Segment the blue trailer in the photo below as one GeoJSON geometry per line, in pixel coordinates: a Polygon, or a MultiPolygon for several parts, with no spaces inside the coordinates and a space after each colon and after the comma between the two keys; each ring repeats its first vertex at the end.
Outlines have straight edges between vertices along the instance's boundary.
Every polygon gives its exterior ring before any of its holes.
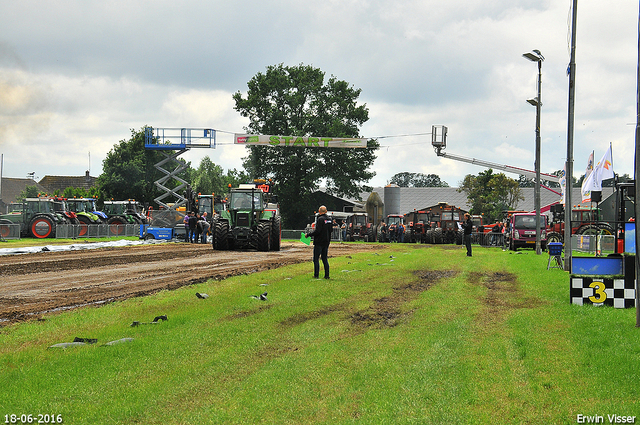
{"type": "Polygon", "coordinates": [[[153,227],[142,225],[140,227],[140,239],[151,240],[151,239],[166,240],[172,240],[176,236],[173,228],[153,227]]]}

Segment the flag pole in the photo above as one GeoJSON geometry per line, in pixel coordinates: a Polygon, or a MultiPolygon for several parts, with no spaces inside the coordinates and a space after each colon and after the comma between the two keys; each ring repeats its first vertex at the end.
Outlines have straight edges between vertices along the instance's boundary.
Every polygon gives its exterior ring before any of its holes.
{"type": "Polygon", "coordinates": [[[571,259],[572,255],[571,238],[572,189],[573,183],[573,140],[575,109],[575,77],[576,67],[575,60],[576,38],[577,14],[577,0],[573,0],[572,11],[572,28],[569,73],[569,94],[568,117],[567,145],[566,172],[567,186],[565,204],[564,256],[564,269],[571,272],[571,259]]]}
{"type": "MultiPolygon", "coordinates": [[[[639,147],[640,141],[640,61],[640,16],[639,14],[638,33],[638,54],[637,77],[637,100],[636,98],[637,107],[635,141],[634,175],[635,197],[636,201],[640,195],[640,188],[638,184],[638,175],[640,174],[638,168],[640,164],[640,151],[639,147]]],[[[640,276],[640,258],[637,252],[640,240],[640,236],[636,224],[635,241],[636,250],[635,259],[635,294],[636,316],[636,327],[640,327],[640,288],[638,284],[638,279],[640,276]]],[[[640,209],[637,202],[635,202],[635,217],[637,218],[640,209]]]]}

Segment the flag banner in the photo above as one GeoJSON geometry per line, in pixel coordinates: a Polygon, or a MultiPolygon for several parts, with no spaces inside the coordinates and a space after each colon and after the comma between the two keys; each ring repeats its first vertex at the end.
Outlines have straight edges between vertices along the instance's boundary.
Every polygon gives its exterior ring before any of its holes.
{"type": "Polygon", "coordinates": [[[611,143],[609,148],[599,162],[595,166],[588,178],[586,178],[583,187],[583,191],[602,191],[602,181],[616,177],[613,170],[611,143]]]}
{"type": "Polygon", "coordinates": [[[561,191],[561,204],[564,205],[566,204],[566,162],[565,164],[561,174],[558,179],[560,185],[561,191]]]}
{"type": "Polygon", "coordinates": [[[262,135],[235,134],[234,143],[249,146],[255,146],[264,145],[285,147],[288,146],[303,147],[326,148],[367,148],[367,138],[344,138],[318,137],[284,136],[262,135]]]}
{"type": "Polygon", "coordinates": [[[593,170],[594,153],[593,150],[589,157],[584,179],[581,188],[582,202],[591,202],[591,190],[586,188],[585,184],[593,170]]]}

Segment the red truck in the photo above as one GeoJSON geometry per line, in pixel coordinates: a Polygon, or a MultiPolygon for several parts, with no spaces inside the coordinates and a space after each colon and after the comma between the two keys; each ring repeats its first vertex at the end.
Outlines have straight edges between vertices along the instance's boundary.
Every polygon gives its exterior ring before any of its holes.
{"type": "MultiPolygon", "coordinates": [[[[509,249],[515,251],[520,247],[530,247],[535,248],[536,240],[536,213],[514,213],[510,215],[507,224],[507,236],[509,249]]],[[[547,238],[546,234],[547,224],[547,215],[540,215],[541,224],[540,222],[541,233],[540,237],[542,250],[546,249],[547,238]]]]}

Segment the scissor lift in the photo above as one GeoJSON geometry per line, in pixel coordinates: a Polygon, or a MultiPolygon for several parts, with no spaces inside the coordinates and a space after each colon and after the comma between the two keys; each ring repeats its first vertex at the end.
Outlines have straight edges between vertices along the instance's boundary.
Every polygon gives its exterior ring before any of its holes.
{"type": "Polygon", "coordinates": [[[153,200],[168,210],[174,210],[187,204],[187,200],[181,193],[189,184],[178,175],[189,167],[186,163],[179,161],[178,157],[192,148],[216,148],[216,133],[215,129],[197,128],[161,128],[145,127],[145,149],[158,150],[166,157],[153,166],[165,175],[156,181],[155,185],[165,192],[153,200]],[[180,184],[171,190],[167,184],[173,180],[180,184]],[[175,201],[172,206],[163,201],[171,196],[175,201]]]}

